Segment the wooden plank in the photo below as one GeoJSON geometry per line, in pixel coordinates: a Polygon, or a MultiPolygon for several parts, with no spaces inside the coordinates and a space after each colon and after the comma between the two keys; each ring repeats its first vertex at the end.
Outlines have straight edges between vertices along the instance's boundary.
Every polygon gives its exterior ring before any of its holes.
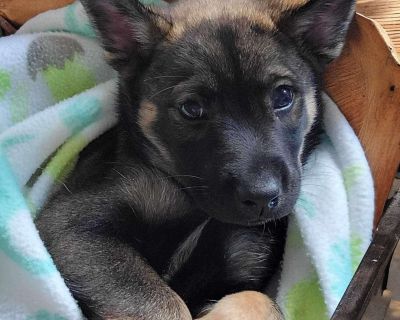
{"type": "Polygon", "coordinates": [[[400,0],[357,0],[357,12],[358,12],[370,18],[375,20],[380,23],[387,32],[396,49],[399,54],[400,52],[400,0]]]}
{"type": "Polygon", "coordinates": [[[75,0],[36,0],[32,1],[20,0],[0,0],[0,15],[6,18],[11,21],[17,25],[21,25],[29,19],[45,11],[62,7],[69,4],[75,0]]]}
{"type": "Polygon", "coordinates": [[[340,302],[331,320],[357,320],[361,318],[371,299],[377,292],[382,290],[382,281],[394,250],[400,238],[400,193],[397,193],[393,199],[392,203],[386,211],[375,233],[374,238],[359,266],[352,280],[340,302]]]}
{"type": "Polygon", "coordinates": [[[393,180],[400,161],[400,66],[397,60],[397,54],[389,46],[383,32],[375,22],[358,14],[349,31],[348,40],[341,57],[330,65],[325,77],[327,92],[339,106],[358,136],[364,148],[373,173],[376,193],[376,211],[375,224],[379,221],[393,180]]]}

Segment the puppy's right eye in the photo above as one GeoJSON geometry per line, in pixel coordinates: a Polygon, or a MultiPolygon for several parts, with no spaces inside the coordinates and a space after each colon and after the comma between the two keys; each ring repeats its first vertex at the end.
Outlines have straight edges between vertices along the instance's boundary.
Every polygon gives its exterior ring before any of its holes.
{"type": "Polygon", "coordinates": [[[206,114],[206,113],[203,107],[198,103],[194,101],[188,101],[186,102],[181,104],[179,108],[181,115],[185,118],[189,120],[194,120],[201,119],[205,118],[206,114]]]}
{"type": "Polygon", "coordinates": [[[293,89],[291,86],[285,85],[280,85],[274,89],[272,96],[272,107],[277,111],[281,111],[289,109],[293,104],[294,96],[293,89]]]}

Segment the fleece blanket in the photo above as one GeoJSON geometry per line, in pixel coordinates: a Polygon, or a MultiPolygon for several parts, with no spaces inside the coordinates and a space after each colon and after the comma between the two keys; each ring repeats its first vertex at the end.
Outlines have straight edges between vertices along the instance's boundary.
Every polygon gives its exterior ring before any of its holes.
{"type": "MultiPolygon", "coordinates": [[[[82,319],[82,314],[43,244],[35,227],[34,220],[55,185],[59,185],[73,168],[81,150],[90,142],[115,124],[117,119],[113,102],[116,89],[116,73],[104,62],[103,53],[80,3],[76,2],[64,8],[43,13],[29,21],[13,36],[0,38],[0,311],[1,319],[48,320],[82,319]]],[[[337,107],[328,97],[324,96],[324,135],[321,143],[313,153],[304,168],[301,193],[290,219],[285,252],[277,292],[277,300],[287,319],[306,320],[329,319],[345,290],[370,241],[374,208],[373,182],[362,148],[353,131],[337,107]]]]}

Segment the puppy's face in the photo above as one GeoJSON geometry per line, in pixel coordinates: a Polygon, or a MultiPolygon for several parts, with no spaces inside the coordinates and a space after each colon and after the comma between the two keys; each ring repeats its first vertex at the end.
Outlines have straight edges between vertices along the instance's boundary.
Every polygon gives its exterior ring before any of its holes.
{"type": "Polygon", "coordinates": [[[298,196],[301,174],[301,167],[306,151],[309,136],[318,115],[317,82],[325,64],[339,54],[353,9],[352,0],[316,1],[294,12],[282,14],[273,6],[259,0],[247,1],[182,1],[157,13],[150,11],[134,1],[109,1],[90,1],[86,4],[103,38],[105,48],[112,53],[112,63],[120,73],[120,104],[121,118],[129,140],[140,146],[143,157],[179,181],[183,190],[190,194],[196,205],[221,221],[247,225],[258,224],[290,213],[298,196]]]}
{"type": "Polygon", "coordinates": [[[317,111],[313,72],[292,46],[285,44],[285,38],[245,19],[223,21],[205,22],[183,33],[177,40],[163,43],[155,53],[150,65],[143,75],[140,87],[141,94],[137,120],[140,129],[158,152],[153,155],[171,174],[178,175],[178,180],[201,208],[223,221],[252,224],[289,213],[297,197],[299,185],[302,149],[305,137],[313,122],[317,111]]]}

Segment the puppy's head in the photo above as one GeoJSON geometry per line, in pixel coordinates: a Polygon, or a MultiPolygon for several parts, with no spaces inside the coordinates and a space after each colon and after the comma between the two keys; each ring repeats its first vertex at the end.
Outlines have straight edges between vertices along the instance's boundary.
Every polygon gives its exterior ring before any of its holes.
{"type": "Polygon", "coordinates": [[[200,208],[221,221],[248,225],[261,223],[290,213],[298,195],[301,175],[301,166],[307,152],[307,144],[318,114],[318,86],[324,66],[340,53],[354,8],[354,0],[314,0],[295,10],[289,10],[293,1],[286,2],[261,0],[184,0],[158,8],[148,8],[133,0],[85,0],[84,4],[98,29],[105,48],[110,54],[110,62],[120,73],[120,87],[119,102],[121,122],[125,132],[126,147],[178,180],[182,187],[200,208]]]}

